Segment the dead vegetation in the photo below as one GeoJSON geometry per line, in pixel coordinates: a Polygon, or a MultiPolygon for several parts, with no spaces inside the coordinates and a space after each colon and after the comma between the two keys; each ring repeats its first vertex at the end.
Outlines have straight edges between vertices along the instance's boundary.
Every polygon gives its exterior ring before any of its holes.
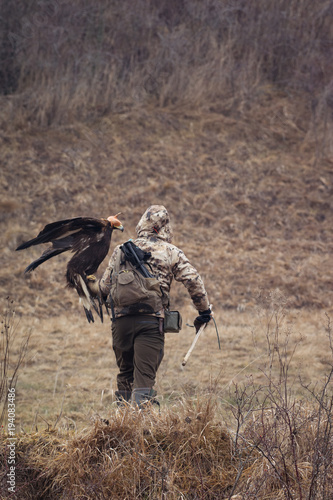
{"type": "MultiPolygon", "coordinates": [[[[273,408],[249,407],[248,393],[238,393],[237,405],[240,412],[236,420],[244,422],[244,429],[238,428],[236,435],[227,429],[223,421],[225,414],[220,411],[214,396],[194,398],[171,405],[160,414],[156,410],[138,411],[132,408],[112,409],[107,423],[97,417],[89,427],[79,432],[51,429],[19,436],[16,446],[17,454],[17,490],[20,498],[32,499],[47,498],[77,499],[82,498],[113,498],[121,500],[137,498],[231,499],[239,492],[243,499],[264,498],[304,498],[330,500],[332,493],[332,441],[331,424],[328,418],[326,400],[320,398],[317,407],[305,407],[291,401],[287,408],[278,404],[273,408]]],[[[1,447],[2,460],[6,461],[6,448],[1,447]]],[[[256,395],[265,396],[258,389],[256,395]]],[[[3,470],[2,479],[4,485],[5,474],[3,470]]]]}
{"type": "MultiPolygon", "coordinates": [[[[267,87],[273,85],[293,95],[304,97],[304,103],[308,102],[307,115],[315,117],[317,124],[329,117],[332,104],[332,45],[332,4],[330,0],[319,0],[315,5],[309,0],[270,0],[269,5],[265,0],[222,2],[214,0],[200,1],[178,0],[119,2],[76,0],[68,4],[61,0],[50,2],[42,0],[28,3],[19,0],[3,7],[2,26],[0,79],[4,94],[2,118],[7,127],[10,119],[14,126],[66,124],[107,115],[111,112],[123,112],[138,106],[156,105],[161,107],[182,106],[200,108],[205,103],[213,103],[226,115],[230,114],[230,106],[242,108],[251,106],[265,95],[267,87]]],[[[295,125],[306,131],[310,125],[299,116],[295,125]]]]}
{"type": "MultiPolygon", "coordinates": [[[[8,295],[14,299],[21,333],[31,329],[30,353],[20,367],[17,389],[17,498],[213,499],[217,498],[324,500],[332,499],[332,350],[330,321],[324,326],[323,315],[332,312],[333,297],[332,122],[332,0],[178,1],[118,2],[81,0],[19,1],[3,4],[0,21],[1,191],[0,245],[2,254],[0,300],[5,311],[8,295]],[[186,371],[180,372],[180,362],[190,344],[189,330],[166,338],[166,354],[156,383],[162,405],[161,413],[114,408],[115,373],[107,324],[88,327],[72,292],[64,288],[66,257],[60,256],[26,277],[23,269],[40,253],[40,248],[18,254],[14,250],[22,241],[32,238],[48,221],[81,215],[108,216],[121,210],[126,230],[125,238],[134,237],[137,220],[151,203],[163,203],[171,213],[176,244],[182,248],[203,276],[220,330],[223,351],[217,351],[216,333],[208,328],[186,371]]],[[[190,324],[195,314],[183,289],[174,284],[172,300],[190,324]]],[[[3,385],[20,355],[19,342],[8,365],[4,355],[3,385]]],[[[6,459],[6,429],[1,430],[1,456],[6,459]]],[[[1,482],[5,491],[6,461],[2,459],[1,482]]]]}
{"type": "MultiPolygon", "coordinates": [[[[286,373],[279,381],[271,377],[266,386],[236,386],[230,392],[228,402],[213,394],[183,398],[165,407],[161,413],[155,409],[137,410],[129,406],[123,408],[111,407],[107,422],[96,415],[88,427],[80,431],[51,428],[19,436],[16,443],[17,461],[16,473],[18,498],[33,499],[56,499],[103,498],[126,499],[181,498],[226,499],[237,498],[237,493],[244,499],[330,499],[332,495],[332,396],[329,386],[332,370],[327,379],[311,390],[312,400],[296,401],[292,396],[286,373]]],[[[6,460],[6,441],[4,438],[1,450],[3,464],[6,460]]],[[[5,470],[2,470],[2,485],[6,480],[5,470]]]]}
{"type": "Polygon", "coordinates": [[[18,375],[27,352],[31,332],[27,333],[19,338],[18,322],[13,305],[13,301],[8,298],[5,310],[1,318],[0,347],[0,425],[4,424],[7,420],[8,414],[8,396],[11,392],[15,392],[17,383],[18,375]]]}
{"type": "MultiPolygon", "coordinates": [[[[16,460],[15,470],[16,494],[11,494],[10,498],[42,499],[78,499],[82,498],[149,499],[161,498],[170,499],[237,499],[290,499],[329,500],[332,495],[333,465],[332,428],[332,408],[333,344],[330,317],[326,318],[326,339],[323,347],[329,354],[324,374],[313,381],[303,365],[297,367],[297,352],[303,342],[291,321],[285,297],[275,291],[258,296],[258,325],[264,329],[265,335],[255,332],[258,351],[260,341],[265,343],[263,354],[255,359],[236,376],[224,386],[218,378],[206,389],[183,388],[183,393],[171,394],[160,408],[154,407],[139,410],[129,405],[120,408],[111,399],[103,405],[102,417],[95,409],[85,421],[85,428],[76,429],[74,412],[61,410],[55,421],[39,413],[35,415],[34,430],[18,432],[15,444],[16,460]]],[[[0,483],[6,491],[8,448],[8,432],[3,427],[0,442],[1,464],[0,483]]],[[[22,401],[18,390],[17,395],[18,408],[22,401]]],[[[94,381],[93,391],[97,392],[98,381],[94,381]]],[[[73,400],[75,395],[72,389],[70,396],[73,400]]]]}
{"type": "Polygon", "coordinates": [[[221,492],[227,490],[234,476],[230,453],[232,444],[228,433],[214,415],[213,400],[203,400],[199,402],[184,402],[169,408],[162,416],[156,411],[140,412],[131,408],[113,410],[107,425],[98,419],[86,429],[76,434],[66,432],[48,431],[21,437],[17,446],[18,452],[22,459],[20,466],[24,498],[113,498],[118,499],[147,498],[193,498],[199,490],[202,498],[221,498],[221,492]]]}

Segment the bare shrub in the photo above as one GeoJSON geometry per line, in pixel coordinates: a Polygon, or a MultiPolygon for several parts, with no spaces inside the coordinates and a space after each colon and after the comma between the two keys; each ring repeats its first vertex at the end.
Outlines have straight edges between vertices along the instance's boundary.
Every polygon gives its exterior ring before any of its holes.
{"type": "MultiPolygon", "coordinates": [[[[332,389],[333,371],[333,361],[330,370],[322,385],[315,383],[311,385],[304,385],[311,396],[311,400],[315,402],[316,406],[316,414],[315,425],[313,430],[314,434],[313,453],[311,464],[311,479],[308,496],[309,500],[315,499],[319,497],[325,500],[331,498],[333,489],[331,484],[332,478],[333,446],[333,431],[332,427],[333,423],[332,419],[333,411],[333,393],[332,389]]],[[[329,346],[333,357],[333,340],[331,322],[330,318],[327,314],[327,333],[329,342],[329,346]]]]}
{"type": "Polygon", "coordinates": [[[6,419],[8,393],[9,389],[15,389],[19,373],[19,370],[26,354],[31,333],[26,334],[22,340],[18,341],[17,336],[18,330],[17,332],[18,323],[15,317],[15,313],[12,300],[7,297],[7,305],[1,320],[0,354],[0,425],[4,423],[6,419]]]}
{"type": "MultiPolygon", "coordinates": [[[[233,454],[238,472],[232,491],[240,491],[245,499],[266,498],[274,493],[274,498],[300,499],[329,499],[332,495],[332,480],[333,476],[332,457],[332,418],[333,396],[330,385],[333,373],[333,361],[330,370],[324,381],[313,385],[301,384],[306,391],[303,396],[295,392],[295,377],[290,375],[289,369],[299,342],[289,324],[284,323],[286,312],[286,301],[280,293],[260,293],[260,315],[266,318],[267,364],[262,370],[267,383],[256,384],[252,378],[243,386],[236,385],[233,392],[233,402],[231,410],[236,422],[233,454]]],[[[333,355],[330,322],[327,329],[330,348],[333,355]]]]}

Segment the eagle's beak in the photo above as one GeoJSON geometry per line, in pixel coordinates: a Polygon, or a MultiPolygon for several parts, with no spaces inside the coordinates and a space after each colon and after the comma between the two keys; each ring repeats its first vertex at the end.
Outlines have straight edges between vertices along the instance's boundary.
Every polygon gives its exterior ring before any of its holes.
{"type": "MultiPolygon", "coordinates": [[[[118,220],[117,216],[111,216],[106,219],[111,223],[111,227],[114,229],[118,229],[119,230],[124,231],[124,228],[120,221],[118,220]]],[[[117,215],[119,215],[118,213],[117,215]]]]}

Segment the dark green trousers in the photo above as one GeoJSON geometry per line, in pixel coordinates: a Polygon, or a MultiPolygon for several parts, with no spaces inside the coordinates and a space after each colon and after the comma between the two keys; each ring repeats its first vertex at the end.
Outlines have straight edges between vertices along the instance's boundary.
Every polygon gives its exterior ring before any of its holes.
{"type": "Polygon", "coordinates": [[[123,391],[131,391],[137,388],[152,388],[155,382],[157,370],[163,358],[164,352],[164,340],[163,325],[160,325],[160,319],[152,316],[136,315],[134,316],[126,316],[115,319],[112,323],[112,329],[113,347],[119,372],[117,376],[117,382],[118,390],[123,391]]]}

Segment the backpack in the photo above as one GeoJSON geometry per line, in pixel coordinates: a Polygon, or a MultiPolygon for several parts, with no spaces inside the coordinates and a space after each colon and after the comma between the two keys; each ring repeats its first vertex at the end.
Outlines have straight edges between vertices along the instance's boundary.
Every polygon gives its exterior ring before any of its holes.
{"type": "Polygon", "coordinates": [[[150,255],[150,253],[144,252],[136,246],[130,241],[122,245],[118,254],[111,276],[110,302],[114,308],[127,308],[129,314],[141,313],[144,312],[148,314],[156,313],[162,309],[165,301],[158,279],[149,273],[144,263],[150,255]],[[128,251],[132,252],[133,258],[130,256],[128,251]]]}

